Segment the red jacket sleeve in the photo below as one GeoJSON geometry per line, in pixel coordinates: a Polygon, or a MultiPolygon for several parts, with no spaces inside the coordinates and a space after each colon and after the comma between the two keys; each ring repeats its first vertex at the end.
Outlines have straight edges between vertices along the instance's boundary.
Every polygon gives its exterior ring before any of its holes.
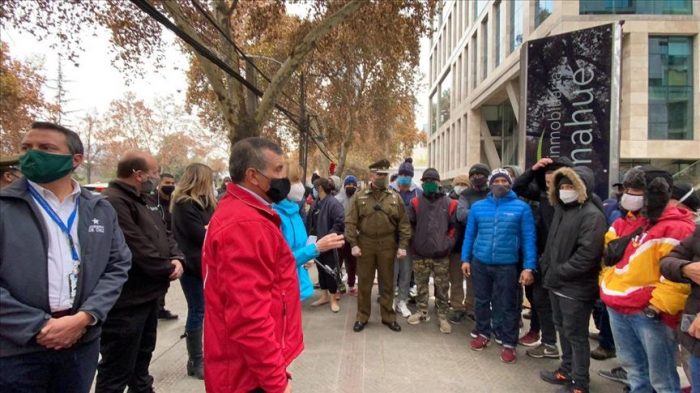
{"type": "Polygon", "coordinates": [[[240,349],[249,371],[259,382],[261,388],[270,393],[283,392],[287,384],[287,376],[284,357],[281,349],[276,340],[275,322],[271,314],[272,295],[279,244],[279,236],[270,236],[274,231],[273,227],[260,222],[246,222],[238,228],[229,228],[220,235],[220,246],[217,251],[216,260],[220,267],[221,278],[226,284],[229,297],[224,313],[229,335],[227,339],[235,343],[240,349]],[[226,233],[237,233],[239,236],[227,236],[226,233]]]}

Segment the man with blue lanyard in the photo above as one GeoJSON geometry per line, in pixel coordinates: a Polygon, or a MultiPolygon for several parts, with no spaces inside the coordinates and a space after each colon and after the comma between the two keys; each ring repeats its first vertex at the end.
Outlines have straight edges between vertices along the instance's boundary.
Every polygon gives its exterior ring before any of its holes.
{"type": "Polygon", "coordinates": [[[131,255],[118,224],[116,212],[104,197],[93,195],[72,179],[72,172],[83,162],[83,145],[75,132],[56,124],[36,122],[23,139],[21,146],[20,169],[25,177],[0,190],[0,324],[0,391],[61,392],[89,392],[94,377],[98,359],[101,330],[108,313],[118,298],[131,264],[131,255]]]}

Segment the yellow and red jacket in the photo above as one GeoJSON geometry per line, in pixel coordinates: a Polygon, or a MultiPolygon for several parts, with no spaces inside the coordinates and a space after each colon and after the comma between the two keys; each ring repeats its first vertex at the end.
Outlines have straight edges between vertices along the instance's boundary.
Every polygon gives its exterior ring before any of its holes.
{"type": "Polygon", "coordinates": [[[676,326],[690,290],[689,285],[676,283],[666,280],[660,273],[660,259],[669,253],[682,240],[693,233],[695,227],[689,212],[668,205],[659,220],[651,228],[645,218],[630,213],[625,217],[616,220],[610,228],[605,238],[606,244],[615,239],[631,234],[641,226],[645,228],[640,235],[630,241],[621,260],[616,266],[603,270],[600,290],[601,298],[607,306],[622,314],[631,314],[643,311],[650,304],[662,311],[661,318],[664,323],[672,327],[676,326]]]}

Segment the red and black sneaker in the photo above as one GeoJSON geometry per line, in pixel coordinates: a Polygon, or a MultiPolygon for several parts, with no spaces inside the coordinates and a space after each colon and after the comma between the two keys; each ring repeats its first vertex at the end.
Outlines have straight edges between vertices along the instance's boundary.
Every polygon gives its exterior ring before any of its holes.
{"type": "Polygon", "coordinates": [[[507,364],[511,364],[515,362],[516,360],[516,352],[514,348],[506,347],[504,347],[502,351],[501,358],[502,361],[507,364]]]}
{"type": "Polygon", "coordinates": [[[568,372],[561,369],[558,369],[554,371],[540,371],[540,377],[542,380],[551,384],[560,385],[569,385],[573,383],[572,379],[568,372]]]}
{"type": "Polygon", "coordinates": [[[475,339],[471,341],[470,346],[471,349],[476,351],[480,351],[487,347],[491,344],[491,340],[481,335],[478,335],[475,339]]]}

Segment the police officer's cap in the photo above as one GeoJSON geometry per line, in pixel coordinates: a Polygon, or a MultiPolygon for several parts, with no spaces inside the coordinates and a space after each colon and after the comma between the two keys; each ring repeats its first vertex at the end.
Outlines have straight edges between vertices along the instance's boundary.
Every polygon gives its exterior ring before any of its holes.
{"type": "Polygon", "coordinates": [[[387,159],[383,159],[374,163],[369,166],[370,171],[374,172],[378,174],[384,174],[389,175],[390,163],[387,159]]]}
{"type": "Polygon", "coordinates": [[[19,170],[19,156],[17,155],[9,156],[3,155],[1,156],[0,157],[0,169],[4,170],[13,169],[19,170]]]}

